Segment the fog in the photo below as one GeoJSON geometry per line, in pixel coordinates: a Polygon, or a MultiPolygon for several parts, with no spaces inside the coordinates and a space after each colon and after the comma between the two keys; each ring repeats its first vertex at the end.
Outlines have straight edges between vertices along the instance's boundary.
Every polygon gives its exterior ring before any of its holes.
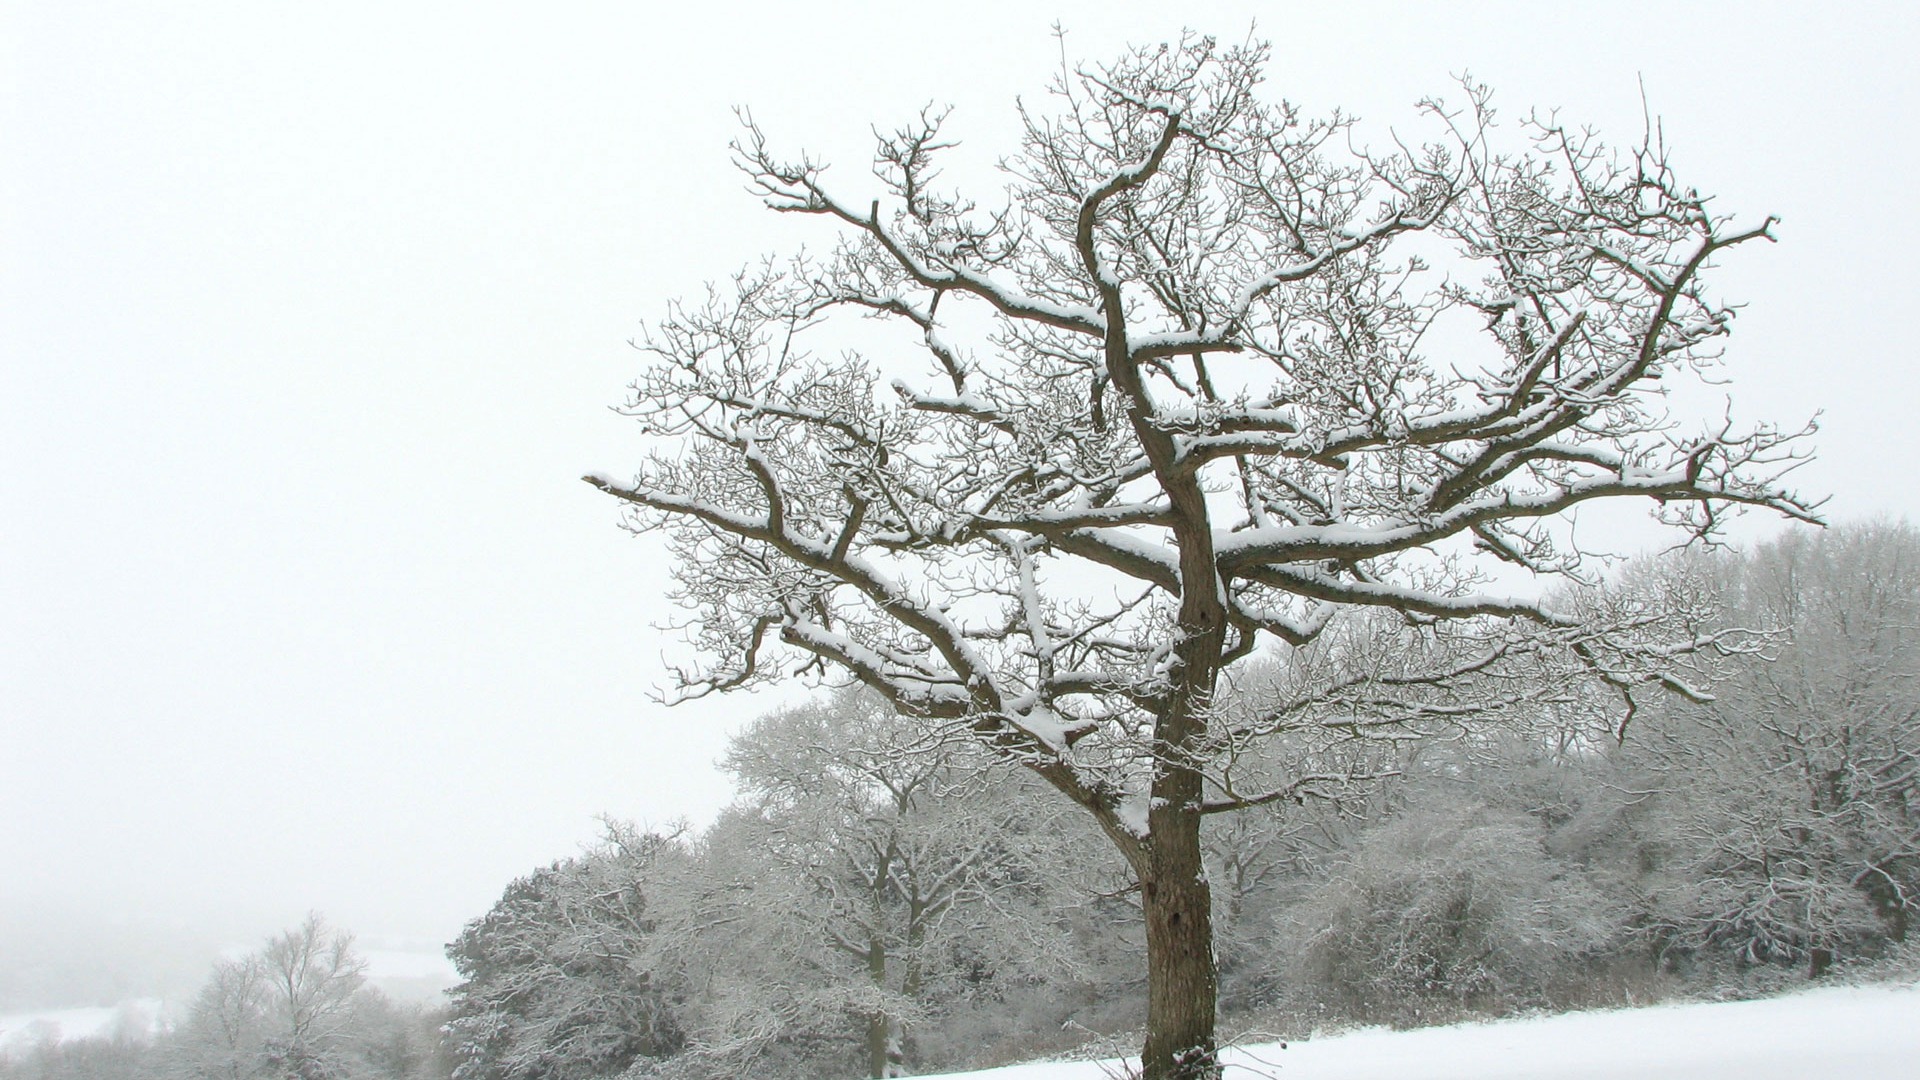
{"type": "Polygon", "coordinates": [[[1906,6],[1611,4],[1603,16],[1522,4],[1436,5],[1114,4],[564,5],[516,18],[466,5],[69,3],[0,6],[0,725],[0,986],[25,986],[32,963],[72,973],[99,967],[101,941],[159,982],[318,910],[370,941],[444,943],[516,876],[592,841],[598,817],[707,820],[728,796],[714,762],[730,730],[774,703],[766,695],[663,707],[653,697],[682,646],[658,546],[621,533],[611,501],[576,480],[587,470],[625,471],[640,453],[632,425],[610,411],[640,359],[625,343],[666,302],[760,254],[824,234],[759,210],[728,163],[734,105],[745,104],[782,145],[811,147],[859,184],[871,124],[902,120],[930,100],[957,103],[953,129],[983,161],[1007,145],[1016,94],[1038,95],[1059,63],[1056,18],[1077,58],[1193,28],[1276,41],[1276,95],[1359,113],[1377,138],[1465,70],[1493,85],[1508,116],[1552,106],[1625,144],[1640,134],[1643,87],[1686,178],[1741,215],[1779,214],[1781,243],[1732,252],[1719,291],[1744,300],[1728,364],[1735,417],[1796,424],[1824,408],[1818,458],[1796,476],[1837,517],[1920,516],[1918,379],[1907,334],[1920,233],[1904,190],[1914,172],[1916,18],[1906,6]]]}

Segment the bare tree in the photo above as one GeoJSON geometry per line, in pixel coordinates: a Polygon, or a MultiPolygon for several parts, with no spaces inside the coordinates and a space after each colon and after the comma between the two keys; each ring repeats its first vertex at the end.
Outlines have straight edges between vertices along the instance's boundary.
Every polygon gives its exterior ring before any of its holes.
{"type": "Polygon", "coordinates": [[[210,976],[195,998],[186,1024],[182,1027],[176,1050],[179,1072],[190,1080],[251,1080],[263,1064],[260,1051],[264,1037],[262,1029],[265,997],[258,957],[249,956],[238,960],[217,962],[210,976]]]}
{"type": "Polygon", "coordinates": [[[310,914],[301,925],[273,937],[259,951],[238,960],[219,962],[197,998],[176,1045],[176,1071],[197,1080],[313,1080],[370,1075],[368,1034],[378,1023],[392,1021],[392,1011],[378,991],[365,986],[366,961],[354,950],[352,934],[330,927],[318,914],[310,914]]]}
{"type": "MultiPolygon", "coordinates": [[[[805,923],[842,962],[817,963],[814,978],[858,985],[853,1000],[864,1026],[866,1066],[871,1077],[898,1076],[910,1057],[908,1028],[950,980],[955,956],[966,953],[1004,978],[1069,968],[1047,909],[1053,877],[1088,859],[1078,831],[1064,827],[1035,800],[1034,781],[1014,774],[970,742],[949,748],[867,692],[848,689],[808,706],[764,716],[735,739],[723,764],[740,782],[743,798],[725,824],[752,832],[753,848],[773,874],[782,871],[800,886],[779,914],[805,923]]],[[[752,891],[768,890],[767,872],[752,891]]]]}
{"type": "MultiPolygon", "coordinates": [[[[1201,818],[1299,794],[1301,780],[1244,791],[1226,770],[1232,753],[1277,725],[1221,707],[1222,680],[1275,642],[1301,650],[1353,608],[1389,611],[1432,641],[1463,639],[1398,663],[1391,700],[1457,719],[1490,706],[1447,689],[1521,651],[1558,648],[1621,689],[1661,682],[1657,649],[1617,650],[1548,605],[1489,592],[1486,568],[1499,561],[1542,575],[1578,574],[1583,560],[1557,518],[1594,499],[1647,499],[1657,517],[1692,536],[1711,537],[1728,507],[1752,505],[1807,519],[1813,509],[1778,486],[1798,433],[1721,424],[1684,432],[1664,412],[1663,386],[1716,360],[1734,310],[1706,293],[1703,276],[1726,249],[1767,237],[1771,222],[1737,226],[1675,177],[1657,139],[1621,154],[1551,119],[1527,121],[1515,149],[1501,150],[1486,90],[1468,84],[1463,107],[1424,103],[1432,144],[1358,151],[1348,117],[1311,118],[1257,93],[1268,48],[1189,37],[1059,77],[1046,112],[1025,107],[1005,204],[983,208],[940,186],[944,112],[877,134],[878,200],[840,194],[814,159],[782,157],[749,119],[739,164],[772,209],[832,221],[843,237],[828,257],[769,261],[652,324],[642,344],[652,356],[627,407],[661,445],[632,479],[585,478],[631,505],[630,527],[666,532],[708,666],[680,676],[687,696],[828,668],[851,674],[906,712],[944,720],[1039,774],[1092,815],[1137,875],[1147,930],[1149,1005],[1143,1072],[1153,1080],[1214,1075],[1216,981],[1201,818]],[[809,351],[854,313],[896,328],[872,358],[809,351]]],[[[1381,696],[1351,684],[1290,715],[1364,734],[1377,718],[1341,711],[1381,696]]]]}
{"type": "Polygon", "coordinates": [[[1790,634],[1767,660],[1745,663],[1711,703],[1677,706],[1651,726],[1630,757],[1651,766],[1650,795],[1660,812],[1673,880],[1664,893],[1662,929],[1679,949],[1722,946],[1749,963],[1803,963],[1817,977],[1835,960],[1904,939],[1920,899],[1920,533],[1909,525],[1849,525],[1824,534],[1789,533],[1750,554],[1696,568],[1716,575],[1727,620],[1780,627],[1790,634]]]}
{"type": "Polygon", "coordinates": [[[275,1075],[294,1080],[318,1080],[347,1072],[343,1057],[357,1047],[353,1029],[359,1004],[358,996],[365,985],[366,961],[354,951],[352,934],[329,927],[318,914],[310,914],[299,926],[270,939],[257,958],[255,968],[261,987],[267,1057],[275,1075]]]}

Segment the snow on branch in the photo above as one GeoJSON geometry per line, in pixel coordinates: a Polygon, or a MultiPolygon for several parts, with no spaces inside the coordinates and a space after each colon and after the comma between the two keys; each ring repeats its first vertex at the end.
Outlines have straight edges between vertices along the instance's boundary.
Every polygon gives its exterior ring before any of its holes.
{"type": "MultiPolygon", "coordinates": [[[[860,204],[831,191],[818,160],[778,155],[746,112],[735,161],[768,207],[836,222],[841,240],[828,256],[764,261],[650,325],[639,343],[649,359],[626,405],[655,449],[632,481],[586,478],[630,506],[629,527],[665,536],[705,669],[681,675],[689,694],[832,670],[851,674],[906,711],[942,719],[1049,778],[1118,837],[1147,836],[1202,806],[1198,778],[1221,747],[1287,726],[1285,707],[1242,725],[1226,720],[1235,673],[1282,655],[1305,656],[1354,618],[1384,618],[1414,634],[1454,625],[1487,635],[1484,665],[1437,646],[1412,653],[1425,666],[1322,687],[1299,708],[1373,734],[1494,717],[1515,700],[1507,665],[1543,656],[1620,689],[1699,690],[1680,668],[1720,644],[1682,634],[1664,654],[1631,619],[1588,634],[1589,613],[1488,590],[1493,565],[1581,582],[1595,579],[1568,512],[1593,501],[1637,502],[1688,540],[1713,541],[1729,513],[1750,508],[1812,522],[1820,505],[1785,486],[1813,428],[1720,421],[1687,435],[1664,393],[1676,379],[1720,376],[1737,307],[1709,290],[1717,262],[1771,237],[1772,220],[1741,228],[1678,179],[1659,145],[1617,151],[1551,120],[1497,125],[1486,88],[1468,82],[1462,107],[1426,102],[1428,141],[1366,151],[1350,117],[1307,117],[1263,88],[1268,47],[1193,37],[1060,77],[1046,108],[1023,105],[1003,203],[983,209],[941,174],[959,145],[941,108],[873,134],[883,198],[860,204]]],[[[1255,805],[1300,793],[1284,783],[1206,804],[1255,805]]]]}

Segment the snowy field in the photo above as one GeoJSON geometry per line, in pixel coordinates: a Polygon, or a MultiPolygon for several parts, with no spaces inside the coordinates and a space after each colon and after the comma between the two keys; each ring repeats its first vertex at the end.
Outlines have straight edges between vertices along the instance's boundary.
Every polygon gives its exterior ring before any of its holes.
{"type": "MultiPolygon", "coordinates": [[[[1815,1080],[1863,1077],[1920,1079],[1920,989],[1920,985],[1829,988],[1761,1001],[1672,1005],[1397,1032],[1379,1029],[1229,1051],[1228,1080],[1611,1080],[1815,1080]]],[[[47,1033],[30,1025],[55,1023],[62,1038],[109,1033],[115,1021],[135,1027],[154,1024],[160,1003],[145,999],[116,1009],[79,1009],[0,1017],[0,1050],[47,1033]]],[[[1049,1062],[949,1075],[946,1080],[1104,1080],[1122,1075],[1116,1062],[1049,1062]]]]}
{"type": "MultiPolygon", "coordinates": [[[[1857,1077],[1920,1078],[1920,986],[1831,988],[1760,1001],[1670,1005],[1398,1032],[1372,1029],[1331,1037],[1228,1051],[1228,1080],[1380,1080],[1844,1080],[1857,1077]]],[[[1121,1075],[1116,1063],[1069,1062],[1022,1065],[950,1076],[950,1080],[1100,1080],[1121,1075]]]]}

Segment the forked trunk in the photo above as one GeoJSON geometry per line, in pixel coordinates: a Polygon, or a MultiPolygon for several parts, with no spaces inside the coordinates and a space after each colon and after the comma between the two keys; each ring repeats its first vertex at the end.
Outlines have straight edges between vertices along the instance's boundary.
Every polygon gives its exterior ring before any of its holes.
{"type": "Polygon", "coordinates": [[[900,1058],[899,1044],[892,1019],[884,1014],[869,1015],[866,1039],[868,1074],[874,1080],[903,1076],[904,1072],[900,1058]]]}
{"type": "Polygon", "coordinates": [[[1154,814],[1150,854],[1151,870],[1142,881],[1148,968],[1148,1033],[1142,1060],[1142,1080],[1215,1080],[1219,1075],[1215,1030],[1217,986],[1211,919],[1211,900],[1201,855],[1198,813],[1169,811],[1154,814]]]}

